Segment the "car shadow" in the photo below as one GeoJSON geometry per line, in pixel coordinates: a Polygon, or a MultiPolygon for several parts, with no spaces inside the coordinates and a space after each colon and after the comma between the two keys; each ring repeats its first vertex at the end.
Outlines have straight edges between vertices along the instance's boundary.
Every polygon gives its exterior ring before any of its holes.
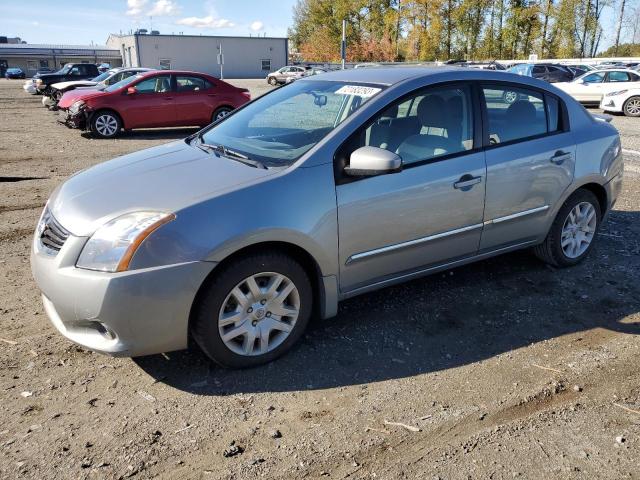
{"type": "Polygon", "coordinates": [[[197,349],[133,359],[138,366],[158,381],[180,390],[200,395],[219,396],[241,393],[309,390],[377,382],[441,371],[492,358],[500,354],[553,338],[600,328],[628,334],[640,334],[640,323],[627,317],[640,311],[640,285],[638,279],[640,268],[640,212],[613,211],[600,233],[598,242],[586,261],[573,268],[557,269],[544,265],[528,252],[516,252],[371,293],[342,302],[336,318],[313,322],[297,347],[281,358],[267,365],[247,370],[227,370],[214,365],[197,349]]]}

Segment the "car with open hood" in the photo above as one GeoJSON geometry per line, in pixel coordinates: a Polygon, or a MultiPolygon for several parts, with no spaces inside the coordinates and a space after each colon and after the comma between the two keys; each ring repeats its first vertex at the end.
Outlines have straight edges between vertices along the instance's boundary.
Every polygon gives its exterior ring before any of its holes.
{"type": "Polygon", "coordinates": [[[244,88],[238,88],[209,75],[196,72],[169,70],[157,70],[137,74],[124,79],[100,91],[93,90],[84,92],[76,90],[64,94],[57,105],[67,113],[64,122],[69,127],[92,131],[95,136],[103,138],[112,138],[118,135],[122,129],[129,130],[142,128],[204,126],[223,117],[250,100],[250,92],[244,88]]]}
{"type": "MultiPolygon", "coordinates": [[[[272,361],[299,341],[312,315],[322,318],[335,316],[340,300],[515,250],[532,249],[541,260],[555,267],[570,267],[585,260],[597,241],[608,240],[596,234],[622,191],[623,160],[619,134],[610,123],[596,119],[568,94],[543,81],[502,72],[464,68],[381,68],[348,70],[307,77],[263,95],[185,139],[119,157],[76,174],[54,190],[41,216],[32,243],[31,266],[47,315],[60,334],[87,348],[112,355],[139,356],[198,346],[213,360],[226,367],[249,367],[272,361]],[[503,101],[504,91],[515,91],[519,98],[511,103],[503,101]]],[[[130,94],[125,88],[118,93],[127,101],[130,94]]]]}

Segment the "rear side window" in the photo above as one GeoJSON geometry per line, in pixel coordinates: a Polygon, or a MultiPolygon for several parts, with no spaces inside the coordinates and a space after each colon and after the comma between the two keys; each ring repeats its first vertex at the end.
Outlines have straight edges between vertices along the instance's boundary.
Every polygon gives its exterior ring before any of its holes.
{"type": "Polygon", "coordinates": [[[484,86],[483,90],[488,119],[489,140],[490,144],[497,144],[519,140],[540,135],[557,129],[559,117],[557,99],[555,106],[556,117],[554,122],[548,122],[548,114],[545,106],[544,95],[536,91],[518,87],[509,87],[484,86]]]}
{"type": "Polygon", "coordinates": [[[626,72],[613,71],[608,73],[608,81],[611,82],[626,82],[630,81],[630,75],[626,72]]]}
{"type": "Polygon", "coordinates": [[[196,92],[200,91],[205,90],[211,87],[212,85],[204,79],[200,77],[190,76],[177,76],[177,92],[196,92]]]}
{"type": "Polygon", "coordinates": [[[532,72],[534,74],[541,74],[546,73],[546,71],[545,67],[540,65],[537,65],[533,67],[532,72]]]}

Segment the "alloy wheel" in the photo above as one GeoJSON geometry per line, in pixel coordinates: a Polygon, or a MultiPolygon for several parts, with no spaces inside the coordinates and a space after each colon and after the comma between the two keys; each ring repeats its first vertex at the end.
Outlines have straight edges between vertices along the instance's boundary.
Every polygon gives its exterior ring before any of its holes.
{"type": "Polygon", "coordinates": [[[638,98],[632,98],[627,101],[625,107],[625,111],[628,115],[632,116],[636,116],[640,115],[640,97],[636,97],[638,98]]]}
{"type": "Polygon", "coordinates": [[[113,136],[117,131],[118,126],[118,122],[116,118],[112,115],[108,114],[103,114],[98,116],[95,122],[95,128],[98,133],[103,136],[108,137],[113,136]]]}
{"type": "Polygon", "coordinates": [[[569,258],[574,259],[579,257],[584,254],[589,247],[596,233],[597,221],[597,217],[595,208],[590,202],[581,202],[574,207],[569,213],[564,223],[561,234],[561,246],[564,254],[569,258]]]}
{"type": "Polygon", "coordinates": [[[220,110],[216,115],[215,120],[219,120],[229,115],[230,111],[228,110],[220,110]]]}
{"type": "Polygon", "coordinates": [[[238,283],[225,298],[218,315],[218,328],[220,336],[225,346],[238,355],[247,356],[263,355],[273,350],[283,343],[294,328],[300,312],[300,295],[296,286],[287,276],[273,272],[262,272],[250,276],[238,283]]]}

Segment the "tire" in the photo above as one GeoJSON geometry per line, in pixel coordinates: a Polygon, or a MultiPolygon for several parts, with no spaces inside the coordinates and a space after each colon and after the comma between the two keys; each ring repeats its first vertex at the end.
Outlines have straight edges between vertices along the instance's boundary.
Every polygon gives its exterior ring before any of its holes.
{"type": "Polygon", "coordinates": [[[220,120],[225,117],[234,110],[230,107],[220,107],[213,112],[212,117],[212,123],[220,120]]]}
{"type": "MultiPolygon", "coordinates": [[[[544,242],[534,247],[534,253],[542,261],[553,266],[562,268],[576,265],[586,258],[595,243],[602,216],[602,209],[596,196],[590,191],[583,189],[579,189],[570,196],[560,209],[554,221],[544,242]],[[594,213],[594,220],[585,226],[585,230],[575,230],[573,237],[571,233],[571,224],[570,215],[579,205],[582,211],[589,212],[587,205],[590,205],[594,213]],[[579,244],[579,249],[572,251],[572,245],[579,244]],[[589,235],[586,231],[587,227],[591,231],[588,243],[586,239],[589,235]],[[564,248],[563,243],[568,243],[564,248]]],[[[585,212],[585,217],[589,216],[585,212]]]]}
{"type": "Polygon", "coordinates": [[[116,112],[104,110],[94,113],[91,119],[90,126],[91,132],[96,136],[100,138],[115,138],[119,133],[122,128],[122,122],[116,112]]]}
{"type": "Polygon", "coordinates": [[[274,77],[269,77],[268,79],[268,83],[273,86],[276,86],[278,83],[277,79],[274,77]]]}
{"type": "Polygon", "coordinates": [[[623,106],[623,112],[626,116],[633,117],[640,117],[640,96],[632,96],[626,100],[623,106]]]}
{"type": "Polygon", "coordinates": [[[284,254],[276,252],[265,252],[250,255],[227,265],[206,284],[199,295],[192,319],[191,336],[209,358],[221,366],[229,368],[245,368],[257,366],[274,360],[289,350],[299,339],[305,330],[311,316],[313,299],[312,288],[308,275],[299,263],[284,254]],[[259,295],[253,295],[246,281],[251,278],[255,279],[254,291],[258,287],[259,295]],[[281,312],[297,312],[297,316],[271,313],[270,309],[281,312]],[[270,295],[268,291],[273,282],[275,295],[270,295]],[[277,276],[283,277],[280,282],[276,282],[277,276]],[[281,330],[286,327],[289,331],[281,330]]]}

